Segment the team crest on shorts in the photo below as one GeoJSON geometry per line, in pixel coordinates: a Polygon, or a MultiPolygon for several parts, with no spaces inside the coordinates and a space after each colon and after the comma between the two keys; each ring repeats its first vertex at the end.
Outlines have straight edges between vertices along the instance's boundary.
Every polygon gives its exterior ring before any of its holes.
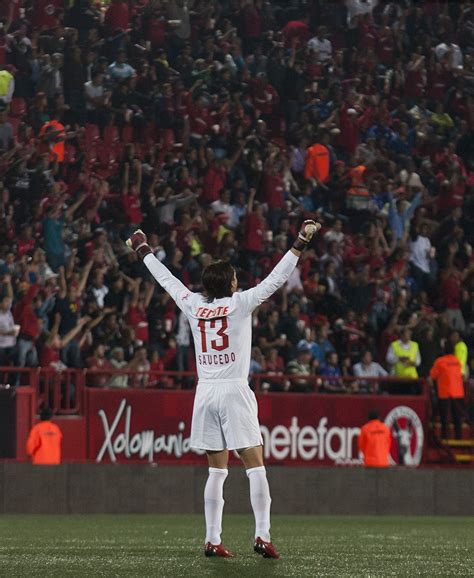
{"type": "Polygon", "coordinates": [[[412,408],[405,406],[397,406],[388,413],[385,419],[385,424],[391,429],[392,437],[392,442],[390,454],[390,461],[392,465],[418,466],[421,461],[423,448],[424,436],[423,425],[418,415],[412,408]]]}

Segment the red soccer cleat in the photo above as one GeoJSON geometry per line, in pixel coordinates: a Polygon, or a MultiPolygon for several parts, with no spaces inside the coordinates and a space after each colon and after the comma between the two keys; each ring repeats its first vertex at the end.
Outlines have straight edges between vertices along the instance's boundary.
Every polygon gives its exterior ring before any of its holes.
{"type": "Polygon", "coordinates": [[[267,542],[263,541],[259,536],[255,540],[254,550],[257,554],[261,555],[265,558],[279,559],[279,554],[271,542],[267,542]]]}
{"type": "Polygon", "coordinates": [[[235,555],[227,549],[222,543],[218,545],[211,544],[210,542],[207,542],[205,546],[204,553],[206,557],[218,557],[231,558],[235,555]]]}

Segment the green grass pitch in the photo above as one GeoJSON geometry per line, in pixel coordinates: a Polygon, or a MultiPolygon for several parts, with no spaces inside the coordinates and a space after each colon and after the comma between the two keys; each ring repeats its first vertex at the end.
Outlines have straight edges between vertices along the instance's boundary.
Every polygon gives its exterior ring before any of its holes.
{"type": "Polygon", "coordinates": [[[203,516],[108,515],[60,516],[0,515],[0,576],[14,577],[113,576],[167,577],[182,576],[251,577],[262,578],[268,576],[296,577],[325,576],[474,576],[474,520],[470,518],[400,517],[331,517],[273,516],[273,540],[281,552],[281,560],[265,560],[252,552],[253,520],[250,516],[227,515],[224,519],[224,542],[237,556],[233,559],[207,559],[202,555],[203,516]]]}

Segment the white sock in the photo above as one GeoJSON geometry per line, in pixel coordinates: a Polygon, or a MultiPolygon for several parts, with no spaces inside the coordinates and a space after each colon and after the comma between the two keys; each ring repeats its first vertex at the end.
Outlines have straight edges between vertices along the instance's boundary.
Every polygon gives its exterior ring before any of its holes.
{"type": "Polygon", "coordinates": [[[205,543],[210,542],[214,545],[218,545],[221,543],[222,521],[222,517],[224,504],[223,493],[223,486],[228,473],[228,469],[213,468],[209,466],[209,475],[204,492],[206,531],[206,536],[205,543]]]}
{"type": "Polygon", "coordinates": [[[259,537],[265,541],[270,541],[270,512],[271,500],[268,481],[267,482],[266,471],[264,465],[246,470],[250,485],[250,494],[251,502],[254,513],[256,525],[255,537],[259,537]]]}

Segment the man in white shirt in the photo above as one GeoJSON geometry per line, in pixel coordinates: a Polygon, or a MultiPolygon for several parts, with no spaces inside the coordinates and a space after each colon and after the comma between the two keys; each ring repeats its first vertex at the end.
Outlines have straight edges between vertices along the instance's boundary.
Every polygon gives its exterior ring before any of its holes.
{"type": "Polygon", "coordinates": [[[353,372],[356,377],[384,377],[388,375],[388,372],[378,363],[373,361],[372,353],[370,351],[366,351],[363,355],[361,361],[353,366],[353,372]]]}
{"type": "Polygon", "coordinates": [[[0,301],[0,366],[3,366],[10,361],[13,354],[16,343],[18,331],[15,325],[13,316],[11,312],[12,302],[11,297],[7,296],[0,301]]]}
{"type": "Polygon", "coordinates": [[[320,27],[317,32],[316,36],[312,38],[308,41],[308,48],[314,52],[316,52],[318,56],[318,62],[324,63],[332,58],[332,45],[330,41],[325,36],[326,32],[324,27],[320,27]]]}
{"type": "Polygon", "coordinates": [[[379,0],[345,0],[347,11],[347,19],[348,27],[352,29],[357,27],[357,16],[369,13],[371,14],[373,10],[377,5],[379,0]]]}
{"type": "Polygon", "coordinates": [[[412,267],[412,272],[419,289],[425,289],[430,280],[430,259],[433,254],[433,249],[429,238],[428,237],[428,226],[425,224],[421,226],[420,231],[410,243],[410,256],[409,260],[412,267]]]}
{"type": "Polygon", "coordinates": [[[220,193],[220,198],[217,200],[211,203],[211,208],[214,210],[215,214],[224,213],[228,218],[227,222],[231,221],[233,216],[233,208],[230,203],[231,195],[230,191],[227,189],[222,189],[220,193]]]}
{"type": "Polygon", "coordinates": [[[341,219],[336,219],[334,223],[333,227],[324,234],[324,239],[327,244],[331,243],[333,241],[337,242],[341,246],[344,240],[343,224],[341,219]]]}
{"type": "Polygon", "coordinates": [[[228,451],[237,450],[245,467],[250,486],[250,496],[256,524],[254,551],[266,558],[280,558],[270,539],[270,511],[271,499],[263,461],[262,440],[258,418],[258,409],[256,399],[248,384],[251,354],[253,312],[287,281],[297,264],[302,251],[321,227],[313,221],[305,221],[292,249],[286,253],[270,274],[254,288],[238,293],[236,272],[229,262],[219,261],[206,267],[202,275],[203,293],[193,293],[155,258],[143,232],[138,230],[127,241],[127,245],[135,250],[155,279],[168,293],[188,319],[193,337],[199,382],[196,391],[191,429],[191,447],[206,451],[209,464],[209,477],[204,491],[206,535],[204,552],[206,556],[233,557],[221,542],[224,483],[228,473],[228,451]]]}
{"type": "Polygon", "coordinates": [[[441,43],[435,47],[435,53],[438,60],[440,61],[447,57],[450,69],[463,69],[463,55],[461,51],[459,46],[449,41],[441,43]]]}
{"type": "MultiPolygon", "coordinates": [[[[373,361],[372,353],[369,351],[365,351],[360,362],[355,364],[353,367],[354,376],[358,378],[382,378],[387,376],[388,372],[378,363],[373,361]]],[[[369,380],[361,380],[356,384],[357,392],[360,393],[379,393],[379,383],[372,379],[369,380]]]]}
{"type": "Polygon", "coordinates": [[[89,111],[95,111],[104,104],[105,89],[103,83],[103,74],[97,70],[92,76],[92,80],[85,83],[84,86],[86,101],[86,109],[89,111]]]}

